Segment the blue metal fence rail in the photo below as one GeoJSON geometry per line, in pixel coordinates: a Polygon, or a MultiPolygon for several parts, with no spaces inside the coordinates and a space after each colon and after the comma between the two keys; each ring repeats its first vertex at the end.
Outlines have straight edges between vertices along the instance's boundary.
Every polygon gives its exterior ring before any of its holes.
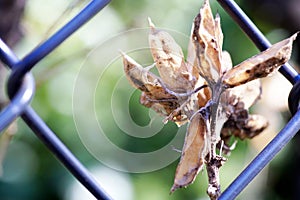
{"type": "MultiPolygon", "coordinates": [[[[298,108],[300,93],[300,86],[299,82],[300,77],[293,67],[288,64],[284,64],[278,71],[294,85],[289,96],[289,106],[292,114],[296,114],[293,117],[279,133],[254,159],[246,168],[231,184],[222,194],[219,199],[225,200],[226,199],[234,199],[254,178],[277,154],[294,136],[300,129],[300,111],[297,112],[298,108]]],[[[266,38],[235,2],[231,0],[217,0],[219,3],[248,36],[258,48],[262,51],[266,49],[271,46],[270,42],[266,38]]]]}
{"type": "MultiPolygon", "coordinates": [[[[111,1],[109,0],[92,0],[83,10],[68,23],[47,40],[36,48],[20,61],[17,57],[4,42],[0,38],[0,60],[13,71],[8,79],[8,95],[12,101],[0,112],[0,133],[16,118],[21,117],[37,136],[74,176],[98,199],[112,199],[97,182],[83,165],[77,159],[51,130],[30,106],[30,102],[33,97],[35,89],[34,79],[30,72],[34,65],[40,61],[91,18],[111,1]]],[[[219,199],[234,199],[294,136],[300,129],[300,111],[298,111],[298,107],[300,96],[300,76],[288,63],[280,68],[280,72],[294,85],[289,96],[289,105],[291,112],[294,116],[278,134],[231,184],[222,194],[219,199]]],[[[239,25],[261,51],[272,45],[233,0],[217,0],[220,4],[239,25]]]]}
{"type": "Polygon", "coordinates": [[[0,132],[6,127],[16,118],[20,116],[39,138],[72,174],[98,199],[111,199],[111,198],[96,181],[89,172],[80,162],[51,130],[30,106],[30,102],[34,94],[34,80],[29,71],[34,67],[34,65],[50,53],[67,38],[78,29],[98,12],[108,4],[111,0],[94,0],[89,3],[79,14],[47,40],[35,49],[21,60],[18,59],[5,43],[1,39],[0,44],[0,60],[12,70],[8,83],[8,94],[11,100],[10,104],[1,111],[0,116],[0,132]]]}

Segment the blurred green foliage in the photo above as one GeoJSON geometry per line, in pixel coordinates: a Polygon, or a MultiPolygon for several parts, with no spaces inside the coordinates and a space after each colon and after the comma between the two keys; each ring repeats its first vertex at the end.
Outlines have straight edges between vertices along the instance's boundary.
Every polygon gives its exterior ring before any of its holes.
{"type": "MultiPolygon", "coordinates": [[[[107,167],[97,160],[87,149],[78,135],[73,117],[73,110],[72,106],[74,85],[83,63],[90,66],[90,77],[102,70],[105,75],[104,67],[107,63],[101,61],[108,55],[118,55],[118,48],[107,48],[93,61],[89,54],[107,41],[117,43],[113,38],[124,31],[136,28],[147,28],[147,17],[149,16],[157,26],[184,34],[188,37],[194,17],[197,13],[202,3],[197,0],[168,0],[164,1],[156,0],[113,0],[112,3],[52,53],[34,67],[34,73],[37,83],[37,90],[32,105],[50,127],[82,162],[88,168],[106,169],[107,167]]],[[[4,165],[4,174],[0,183],[0,199],[6,200],[33,199],[80,199],[84,191],[69,173],[54,157],[23,122],[19,119],[18,132],[11,144],[4,165]]],[[[185,199],[208,199],[205,193],[207,185],[206,171],[200,172],[194,184],[185,189],[181,189],[169,196],[169,190],[172,185],[175,171],[178,160],[163,168],[156,171],[145,173],[128,173],[111,170],[107,176],[98,177],[100,181],[111,194],[119,199],[154,199],[158,200],[170,199],[174,200],[185,199]],[[116,183],[122,180],[127,184],[127,188],[116,183]],[[112,181],[109,177],[115,175],[116,179],[112,181]]],[[[178,129],[175,124],[169,123],[157,134],[149,138],[139,138],[126,135],[113,120],[110,105],[111,101],[110,96],[117,82],[123,74],[120,57],[115,56],[114,70],[104,77],[105,81],[97,90],[96,95],[99,99],[96,104],[97,114],[104,120],[103,125],[109,133],[107,137],[119,147],[132,152],[149,152],[160,148],[167,144],[174,137],[178,129]]],[[[79,11],[86,2],[82,2],[71,9],[70,5],[71,1],[63,0],[50,1],[46,3],[36,0],[28,0],[24,20],[25,36],[15,50],[20,57],[25,55],[49,35],[48,30],[53,24],[58,25],[51,32],[55,30],[79,11]],[[61,16],[64,11],[67,15],[61,16]]],[[[210,1],[214,12],[220,12],[224,38],[224,48],[231,53],[234,65],[259,52],[231,19],[215,1],[210,1]]],[[[246,141],[240,141],[225,165],[221,170],[221,179],[222,189],[226,188],[253,157],[256,153],[246,141]]],[[[140,93],[136,91],[131,97],[128,105],[126,103],[122,104],[122,99],[127,93],[126,89],[117,94],[120,96],[119,106],[129,106],[130,115],[135,123],[141,126],[147,125],[150,121],[147,108],[142,107],[138,102],[140,93]]],[[[241,199],[263,199],[264,178],[258,178],[241,194],[241,199]]],[[[146,59],[140,57],[136,60],[151,64],[149,55],[146,59]]],[[[89,116],[82,107],[82,114],[88,122],[89,116]]],[[[262,29],[268,33],[270,25],[263,24],[262,29]]],[[[284,34],[273,34],[275,39],[284,37],[284,34]]],[[[86,78],[86,87],[88,92],[90,78],[86,78]]],[[[182,48],[186,52],[187,43],[182,48]]],[[[94,131],[87,128],[87,133],[94,131]]],[[[82,98],[86,98],[83,91],[82,98]]],[[[242,8],[247,11],[247,6],[242,8]]],[[[144,54],[150,54],[149,50],[144,54]]]]}

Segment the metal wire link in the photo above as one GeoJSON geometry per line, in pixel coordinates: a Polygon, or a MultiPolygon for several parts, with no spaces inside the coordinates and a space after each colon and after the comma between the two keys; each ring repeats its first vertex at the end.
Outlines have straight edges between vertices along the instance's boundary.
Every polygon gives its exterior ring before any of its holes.
{"type": "Polygon", "coordinates": [[[0,114],[0,133],[15,119],[20,116],[27,124],[44,144],[79,181],[98,199],[103,199],[107,200],[112,199],[92,176],[89,172],[80,162],[61,141],[49,127],[44,122],[30,106],[30,102],[33,97],[35,88],[34,79],[30,72],[34,65],[54,50],[60,44],[110,2],[110,0],[93,0],[77,15],[68,23],[51,37],[35,49],[29,54],[21,60],[19,60],[7,45],[0,39],[0,60],[12,70],[8,83],[8,94],[11,100],[8,106],[3,109],[0,114]]]}
{"type": "MultiPolygon", "coordinates": [[[[300,129],[300,111],[297,111],[300,97],[300,86],[299,82],[300,76],[292,66],[287,63],[280,68],[279,72],[293,84],[295,84],[290,94],[289,101],[292,114],[296,114],[289,122],[280,132],[253,160],[246,168],[231,184],[222,194],[219,198],[221,200],[234,199],[254,178],[277,154],[294,136],[300,129]]],[[[219,3],[227,12],[261,51],[266,49],[271,46],[270,42],[268,41],[262,33],[248,17],[236,3],[232,0],[217,0],[219,3]]]]}
{"type": "Polygon", "coordinates": [[[300,94],[300,81],[299,81],[295,83],[289,95],[288,100],[290,112],[293,114],[291,115],[295,115],[295,113],[299,110],[300,94]]]}
{"type": "MultiPolygon", "coordinates": [[[[92,0],[85,8],[68,23],[47,40],[22,59],[20,61],[0,38],[0,58],[3,63],[13,70],[9,78],[8,85],[8,93],[11,100],[10,104],[1,111],[0,116],[0,133],[15,119],[20,116],[34,132],[37,136],[72,174],[98,199],[112,199],[96,181],[87,170],[51,130],[30,106],[30,103],[33,97],[35,88],[34,81],[30,71],[35,65],[46,56],[86,22],[110,2],[110,0],[92,0]]],[[[282,130],[231,184],[222,194],[219,199],[234,199],[294,136],[300,130],[300,111],[297,111],[300,97],[300,85],[299,81],[300,77],[296,71],[288,63],[280,68],[280,72],[294,85],[289,97],[289,103],[290,109],[294,116],[282,130]]],[[[239,25],[260,50],[264,50],[271,45],[265,37],[233,0],[217,0],[220,4],[239,25]]]]}
{"type": "MultiPolygon", "coordinates": [[[[265,50],[271,46],[271,44],[268,40],[263,34],[255,25],[250,19],[242,10],[233,0],[217,0],[219,3],[223,8],[232,18],[240,27],[253,42],[261,52],[265,50]]],[[[290,64],[286,63],[286,64],[282,66],[279,70],[279,72],[293,84],[297,82],[300,78],[300,77],[296,71],[290,64]]]]}
{"type": "Polygon", "coordinates": [[[91,18],[95,15],[112,0],[93,0],[77,15],[72,19],[63,27],[54,34],[47,40],[36,48],[13,67],[12,73],[8,81],[8,91],[12,97],[19,87],[21,81],[23,76],[28,72],[42,59],[50,53],[59,45],[72,34],[77,30],[91,18]]]}

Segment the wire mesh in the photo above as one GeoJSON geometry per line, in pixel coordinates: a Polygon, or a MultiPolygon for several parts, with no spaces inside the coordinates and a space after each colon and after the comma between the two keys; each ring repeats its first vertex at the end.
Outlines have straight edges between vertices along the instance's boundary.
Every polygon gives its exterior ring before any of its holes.
{"type": "MultiPolygon", "coordinates": [[[[93,0],[77,15],[69,22],[47,40],[22,59],[18,59],[17,57],[4,42],[0,39],[0,60],[13,71],[8,79],[8,94],[11,100],[9,104],[0,112],[0,129],[1,133],[15,118],[21,117],[37,136],[78,180],[98,199],[112,199],[96,181],[89,172],[58,138],[30,106],[35,90],[34,79],[30,71],[37,63],[50,53],[66,39],[92,17],[110,2],[110,0],[93,0]]],[[[222,194],[219,199],[234,199],[253,179],[274,157],[293,137],[300,129],[300,112],[298,110],[300,91],[300,86],[299,81],[300,77],[291,65],[287,64],[279,69],[283,76],[287,79],[294,85],[289,97],[289,105],[291,112],[294,116],[278,134],[254,159],[247,167],[232,183],[222,194]]],[[[270,43],[233,0],[218,0],[219,3],[238,24],[261,51],[269,47],[270,43]]]]}

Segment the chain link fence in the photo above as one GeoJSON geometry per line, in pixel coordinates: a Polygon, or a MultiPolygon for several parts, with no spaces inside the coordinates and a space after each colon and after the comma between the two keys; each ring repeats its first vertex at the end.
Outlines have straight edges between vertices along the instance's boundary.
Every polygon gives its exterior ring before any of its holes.
{"type": "MultiPolygon", "coordinates": [[[[108,4],[111,0],[92,0],[84,9],[53,35],[23,58],[19,59],[9,47],[0,39],[0,59],[11,71],[8,79],[7,88],[7,92],[11,102],[0,112],[0,132],[4,130],[16,119],[21,117],[24,121],[66,168],[98,199],[112,199],[97,182],[89,172],[68,149],[38,115],[30,105],[35,92],[35,81],[33,76],[30,71],[34,68],[35,65],[55,49],[66,39],[79,28],[108,4]]],[[[294,116],[278,134],[254,159],[246,168],[221,195],[219,199],[234,199],[254,178],[294,136],[300,129],[300,112],[298,110],[300,91],[300,77],[293,67],[287,64],[280,68],[280,73],[294,85],[289,97],[289,107],[291,112],[294,116]]],[[[217,0],[224,9],[249,37],[261,52],[271,46],[270,43],[233,0],[217,0]]]]}

